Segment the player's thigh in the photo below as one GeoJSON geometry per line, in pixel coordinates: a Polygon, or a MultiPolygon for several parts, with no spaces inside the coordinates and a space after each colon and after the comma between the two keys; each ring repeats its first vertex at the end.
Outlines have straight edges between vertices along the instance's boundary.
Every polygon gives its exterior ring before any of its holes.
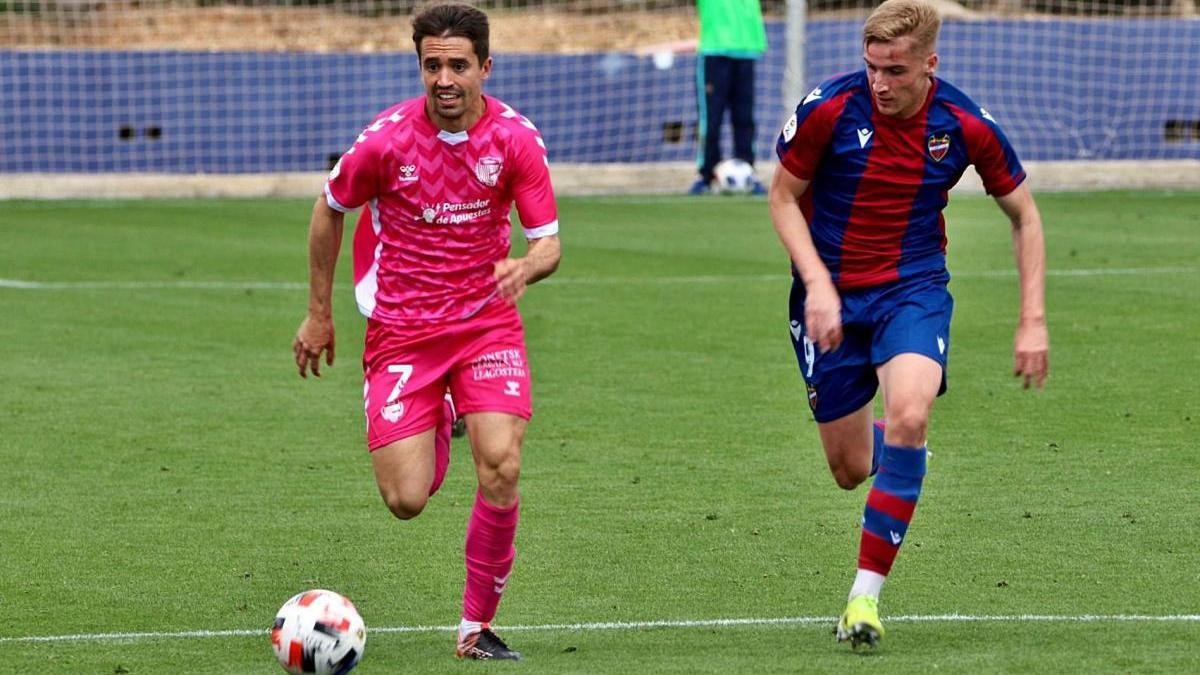
{"type": "Polygon", "coordinates": [[[818,428],[827,462],[831,471],[840,484],[850,487],[857,484],[869,476],[874,448],[873,423],[873,402],[868,402],[857,410],[835,420],[819,423],[818,428]]]}
{"type": "Polygon", "coordinates": [[[371,453],[372,464],[379,491],[389,509],[397,516],[403,518],[413,517],[421,511],[426,503],[435,474],[434,429],[430,429],[402,438],[375,449],[371,453]]]}
{"type": "Polygon", "coordinates": [[[837,350],[821,352],[809,337],[804,322],[804,294],[802,284],[794,282],[789,305],[790,322],[789,328],[800,374],[806,389],[806,396],[815,421],[821,424],[831,423],[856,413],[873,400],[878,388],[877,374],[871,358],[871,328],[855,320],[855,299],[848,297],[843,299],[843,341],[837,350]]]}
{"type": "Polygon", "coordinates": [[[531,376],[522,330],[518,320],[512,323],[488,328],[464,337],[456,349],[454,363],[449,374],[449,386],[459,415],[468,418],[473,413],[505,413],[528,421],[532,415],[531,376]]]}
{"type": "Polygon", "coordinates": [[[953,301],[943,282],[916,282],[901,288],[881,305],[887,316],[876,331],[872,350],[884,396],[885,416],[888,420],[886,440],[906,445],[923,442],[925,430],[933,403],[937,396],[945,392],[953,301]]]}
{"type": "Polygon", "coordinates": [[[884,395],[884,404],[887,427],[885,431],[885,443],[915,447],[923,445],[933,404],[942,386],[944,372],[941,364],[926,355],[913,353],[903,353],[895,356],[879,367],[878,372],[884,395]]]}
{"type": "Polygon", "coordinates": [[[499,507],[508,507],[516,501],[521,464],[521,448],[528,420],[511,414],[495,412],[477,412],[465,415],[465,419],[473,453],[479,487],[486,501],[499,507]]]}
{"type": "Polygon", "coordinates": [[[415,516],[424,507],[434,476],[435,461],[434,432],[442,414],[443,398],[454,354],[443,341],[408,342],[388,326],[373,322],[368,327],[364,363],[364,410],[367,428],[367,441],[378,486],[385,501],[394,514],[402,518],[415,516]]]}
{"type": "Polygon", "coordinates": [[[465,420],[477,469],[499,470],[507,464],[509,471],[519,470],[521,448],[528,422],[522,418],[511,414],[492,412],[479,412],[466,415],[465,420]]]}
{"type": "Polygon", "coordinates": [[[427,341],[411,344],[399,338],[387,328],[373,322],[368,329],[367,346],[364,355],[364,412],[366,417],[368,448],[372,451],[435,427],[441,416],[444,392],[454,360],[453,349],[447,345],[452,341],[427,341]]]}
{"type": "MultiPolygon", "coordinates": [[[[871,358],[876,365],[882,366],[902,354],[921,355],[938,364],[940,370],[936,394],[945,393],[944,375],[947,368],[951,342],[950,327],[953,310],[953,300],[943,281],[918,281],[896,284],[873,302],[871,310],[876,325],[871,346],[871,358]]],[[[899,391],[900,382],[891,382],[891,388],[899,391]]],[[[885,387],[885,401],[889,387],[885,387]]]]}

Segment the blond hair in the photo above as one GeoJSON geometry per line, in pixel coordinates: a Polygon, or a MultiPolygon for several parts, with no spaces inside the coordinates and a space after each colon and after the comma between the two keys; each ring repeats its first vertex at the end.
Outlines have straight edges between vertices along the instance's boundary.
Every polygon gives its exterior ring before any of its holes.
{"type": "Polygon", "coordinates": [[[911,36],[917,50],[927,54],[934,51],[941,23],[941,18],[933,4],[925,0],[886,0],[869,15],[863,27],[863,42],[864,46],[879,42],[890,42],[900,37],[911,36]]]}

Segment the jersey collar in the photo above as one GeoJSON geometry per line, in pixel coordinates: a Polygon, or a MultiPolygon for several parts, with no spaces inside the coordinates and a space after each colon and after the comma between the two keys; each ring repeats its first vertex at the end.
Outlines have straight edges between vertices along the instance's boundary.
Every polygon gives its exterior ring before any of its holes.
{"type": "Polygon", "coordinates": [[[482,95],[485,108],[483,114],[477,122],[467,129],[459,132],[451,132],[440,129],[428,116],[427,107],[427,96],[422,96],[420,100],[420,115],[421,123],[425,130],[431,134],[436,135],[438,139],[452,146],[456,146],[470,140],[470,132],[481,129],[484,122],[492,117],[499,104],[490,96],[482,95]]]}

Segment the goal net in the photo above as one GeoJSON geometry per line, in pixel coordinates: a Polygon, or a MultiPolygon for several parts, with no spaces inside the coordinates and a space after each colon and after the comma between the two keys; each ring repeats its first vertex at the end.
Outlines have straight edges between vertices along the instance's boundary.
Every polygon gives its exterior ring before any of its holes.
{"type": "MultiPolygon", "coordinates": [[[[1200,25],[1193,0],[978,0],[959,3],[937,1],[944,19],[938,46],[940,61],[937,74],[955,83],[997,118],[1022,158],[1032,160],[1119,160],[1200,159],[1200,43],[1200,25]]],[[[862,67],[861,24],[873,3],[815,0],[809,4],[805,76],[809,87],[834,73],[862,67]]]]}
{"type": "MultiPolygon", "coordinates": [[[[326,170],[379,110],[422,92],[409,23],[416,0],[0,0],[0,176],[104,174],[118,180],[129,174],[214,175],[314,173],[326,170]]],[[[1200,160],[1200,22],[1192,0],[936,0],[944,15],[939,74],[960,85],[998,118],[1024,160],[1073,160],[1081,173],[1105,161],[1200,160]]],[[[628,189],[683,190],[697,157],[696,42],[698,27],[693,0],[479,0],[491,18],[494,71],[484,90],[514,106],[538,125],[556,167],[576,167],[580,186],[603,184],[615,166],[628,189]]],[[[769,167],[780,122],[802,94],[833,74],[861,67],[860,25],[874,3],[864,0],[762,0],[770,48],[756,69],[756,155],[769,167]]],[[[729,124],[725,124],[724,146],[729,154],[729,124]]]]}

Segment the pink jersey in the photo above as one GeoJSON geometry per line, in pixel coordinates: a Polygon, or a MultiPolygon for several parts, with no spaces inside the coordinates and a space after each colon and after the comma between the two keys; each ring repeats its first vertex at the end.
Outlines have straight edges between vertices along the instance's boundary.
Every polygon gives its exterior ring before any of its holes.
{"type": "Polygon", "coordinates": [[[558,220],[544,143],[533,124],[500,100],[485,95],[486,112],[468,131],[453,133],[440,130],[426,117],[424,96],[400,103],[381,113],[333,168],[324,190],[329,207],[345,212],[367,204],[354,237],[354,274],[357,305],[365,317],[415,330],[472,318],[497,296],[493,264],[509,255],[510,246],[510,211],[514,200],[527,240],[558,234],[558,220]]]}

